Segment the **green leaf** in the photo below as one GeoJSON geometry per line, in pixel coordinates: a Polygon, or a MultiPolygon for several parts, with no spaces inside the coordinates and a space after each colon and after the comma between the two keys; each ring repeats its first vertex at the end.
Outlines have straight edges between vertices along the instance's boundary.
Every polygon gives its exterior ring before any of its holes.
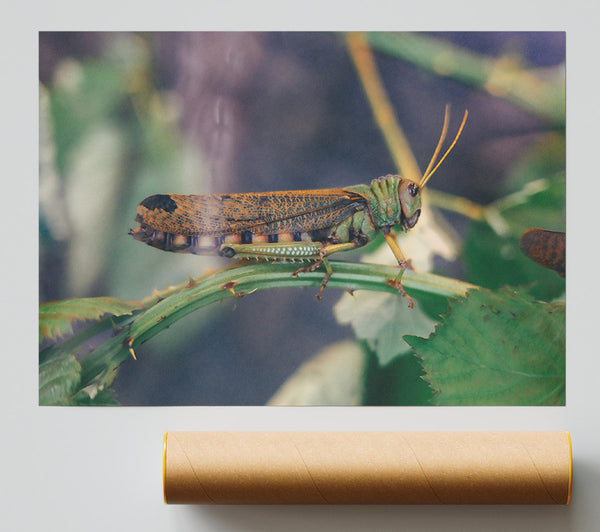
{"type": "Polygon", "coordinates": [[[526,229],[532,227],[542,227],[549,230],[564,231],[566,222],[566,180],[564,175],[539,179],[527,184],[518,192],[500,199],[493,204],[501,212],[508,224],[508,233],[519,236],[526,229]]]}
{"type": "Polygon", "coordinates": [[[71,404],[71,399],[73,395],[78,389],[80,383],[81,371],[80,364],[76,361],[75,357],[67,353],[60,352],[50,357],[39,365],[39,405],[66,405],[71,404]]]}
{"type": "Polygon", "coordinates": [[[96,320],[106,314],[117,316],[132,314],[136,310],[143,308],[142,304],[136,301],[129,301],[111,297],[73,299],[42,303],[39,307],[39,340],[46,338],[54,340],[73,332],[72,326],[75,321],[86,320],[96,320]]]}
{"type": "Polygon", "coordinates": [[[452,302],[450,311],[430,338],[405,337],[406,341],[416,350],[426,374],[424,378],[436,392],[433,403],[440,405],[565,405],[565,305],[561,303],[547,303],[536,301],[528,295],[515,291],[504,290],[497,292],[474,290],[469,293],[466,299],[452,302]]]}
{"type": "Polygon", "coordinates": [[[493,289],[505,285],[519,286],[532,285],[527,289],[536,299],[551,300],[563,294],[565,289],[565,281],[554,272],[544,268],[525,256],[520,250],[519,239],[526,230],[534,226],[556,231],[564,231],[565,221],[565,181],[562,177],[539,182],[535,192],[528,194],[524,193],[513,205],[507,205],[508,201],[504,198],[495,203],[502,209],[502,216],[507,223],[506,234],[500,235],[487,224],[476,222],[471,224],[466,238],[465,253],[469,281],[477,285],[493,289]]]}
{"type": "Polygon", "coordinates": [[[466,255],[468,263],[469,279],[474,284],[491,289],[495,289],[506,285],[523,287],[532,295],[538,299],[549,301],[556,299],[565,293],[565,280],[556,273],[537,264],[522,253],[519,246],[519,239],[511,236],[503,238],[498,236],[490,227],[483,224],[476,223],[470,228],[466,251],[466,255]]]}
{"type": "Polygon", "coordinates": [[[475,222],[470,225],[465,241],[465,261],[469,280],[477,285],[493,289],[506,285],[526,287],[529,293],[539,299],[550,301],[564,294],[565,282],[557,274],[538,265],[524,255],[519,248],[519,239],[524,232],[533,227],[554,231],[565,231],[566,216],[565,144],[563,135],[551,134],[543,137],[534,148],[518,160],[509,171],[504,186],[508,194],[486,207],[486,217],[490,224],[475,222]]]}
{"type": "Polygon", "coordinates": [[[566,143],[564,133],[552,132],[540,138],[533,148],[527,151],[520,157],[515,162],[509,170],[503,186],[507,193],[519,192],[527,183],[542,178],[548,178],[560,176],[564,176],[566,167],[566,143]]]}
{"type": "Polygon", "coordinates": [[[399,355],[407,353],[410,349],[409,345],[403,340],[403,335],[407,334],[426,335],[433,331],[434,322],[419,309],[417,301],[413,310],[408,307],[407,299],[396,294],[376,293],[359,291],[353,294],[344,294],[334,308],[334,312],[337,320],[341,325],[350,324],[354,331],[357,339],[366,341],[368,347],[376,353],[380,364],[385,365],[399,355]]]}
{"type": "Polygon", "coordinates": [[[372,406],[420,406],[429,404],[434,395],[431,388],[423,379],[424,371],[417,357],[411,355],[397,357],[385,366],[381,366],[378,362],[377,356],[367,348],[367,362],[365,370],[364,397],[362,404],[372,406]]]}

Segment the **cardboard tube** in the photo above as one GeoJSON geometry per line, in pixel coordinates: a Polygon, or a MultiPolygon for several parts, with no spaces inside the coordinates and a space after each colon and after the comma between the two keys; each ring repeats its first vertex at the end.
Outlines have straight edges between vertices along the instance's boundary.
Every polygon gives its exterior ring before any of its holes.
{"type": "Polygon", "coordinates": [[[164,437],[163,476],[165,503],[194,504],[568,504],[570,499],[572,468],[570,437],[567,432],[167,432],[164,437]]]}

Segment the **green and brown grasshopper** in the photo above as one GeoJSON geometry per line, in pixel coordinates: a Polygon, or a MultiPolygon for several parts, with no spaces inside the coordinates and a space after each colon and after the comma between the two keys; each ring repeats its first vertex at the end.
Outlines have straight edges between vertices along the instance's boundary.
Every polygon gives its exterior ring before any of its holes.
{"type": "Polygon", "coordinates": [[[141,225],[129,232],[135,239],[165,251],[200,254],[215,253],[228,258],[253,259],[268,261],[307,261],[313,264],[300,268],[294,273],[314,271],[323,265],[325,272],[317,298],[319,298],[333,272],[328,257],[335,253],[362,247],[374,240],[378,232],[382,233],[398,262],[400,269],[398,277],[387,282],[405,295],[400,280],[408,264],[396,242],[393,226],[399,225],[405,232],[414,227],[421,213],[421,190],[457,142],[466,121],[467,111],[453,141],[440,160],[435,164],[446,136],[448,125],[448,112],[447,108],[442,134],[428,167],[419,183],[396,175],[389,175],[375,179],[368,185],[361,184],[342,188],[254,193],[196,195],[158,194],[147,197],[138,205],[136,220],[141,225]]]}

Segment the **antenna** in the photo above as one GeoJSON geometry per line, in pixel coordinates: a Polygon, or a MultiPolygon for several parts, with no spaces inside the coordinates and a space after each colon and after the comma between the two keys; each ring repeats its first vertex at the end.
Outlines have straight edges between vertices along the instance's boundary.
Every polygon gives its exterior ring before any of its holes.
{"type": "Polygon", "coordinates": [[[453,141],[449,147],[436,165],[433,167],[440,151],[447,134],[450,109],[450,105],[446,104],[443,127],[441,135],[431,160],[419,184],[419,188],[423,188],[429,179],[439,167],[446,157],[454,147],[462,132],[468,116],[468,110],[465,111],[460,127],[453,141]]]}

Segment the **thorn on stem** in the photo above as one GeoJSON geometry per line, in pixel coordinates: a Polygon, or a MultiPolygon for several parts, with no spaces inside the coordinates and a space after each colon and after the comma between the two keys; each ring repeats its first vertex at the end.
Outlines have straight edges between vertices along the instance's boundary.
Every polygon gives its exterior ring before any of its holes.
{"type": "Polygon", "coordinates": [[[125,347],[126,347],[132,356],[134,360],[138,360],[133,349],[133,345],[134,339],[133,337],[128,337],[124,342],[125,347]]]}

